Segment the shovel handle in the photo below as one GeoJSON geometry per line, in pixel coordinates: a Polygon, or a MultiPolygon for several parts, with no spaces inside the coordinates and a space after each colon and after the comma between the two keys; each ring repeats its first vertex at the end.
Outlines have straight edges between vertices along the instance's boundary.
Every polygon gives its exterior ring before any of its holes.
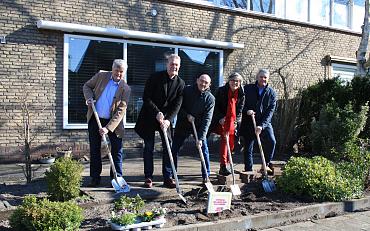
{"type": "MultiPolygon", "coordinates": [[[[102,135],[103,142],[106,147],[108,151],[108,155],[110,162],[114,177],[114,178],[119,186],[119,183],[117,178],[117,174],[113,159],[108,146],[107,143],[106,134],[102,135]]],[[[95,118],[98,125],[99,131],[102,127],[102,126],[97,112],[95,106],[93,102],[91,105],[93,112],[95,118]]]]}
{"type": "Polygon", "coordinates": [[[167,133],[167,131],[163,128],[161,128],[163,133],[166,145],[167,150],[171,165],[175,180],[176,185],[176,189],[179,194],[181,194],[179,185],[178,180],[178,178],[174,162],[171,149],[168,138],[167,133]]]}
{"type": "Polygon", "coordinates": [[[206,179],[208,183],[210,181],[208,175],[206,166],[204,156],[201,148],[198,144],[198,140],[199,141],[196,129],[194,122],[194,121],[191,122],[193,130],[197,148],[200,155],[201,161],[203,168],[206,173],[206,179]]]}
{"type": "Polygon", "coordinates": [[[227,151],[230,163],[230,166],[232,174],[233,181],[233,185],[235,185],[235,177],[233,163],[231,152],[231,150],[229,142],[229,134],[230,133],[226,132],[225,136],[227,148],[227,151]]]}
{"type": "Polygon", "coordinates": [[[267,176],[267,170],[265,158],[261,142],[259,134],[256,133],[256,129],[257,125],[256,127],[255,115],[253,112],[251,115],[255,131],[255,136],[256,134],[257,141],[259,148],[261,156],[262,162],[263,167],[264,175],[267,176]]]}

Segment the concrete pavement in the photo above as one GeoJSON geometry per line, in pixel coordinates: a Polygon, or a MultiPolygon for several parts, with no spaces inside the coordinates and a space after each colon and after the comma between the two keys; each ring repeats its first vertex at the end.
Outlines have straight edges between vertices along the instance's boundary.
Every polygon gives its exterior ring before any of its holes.
{"type": "Polygon", "coordinates": [[[312,220],[289,225],[285,226],[281,226],[268,229],[262,229],[265,231],[298,231],[296,230],[305,231],[317,231],[319,230],[324,231],[328,230],[345,231],[370,231],[370,211],[366,211],[364,212],[358,212],[346,214],[341,216],[323,219],[317,220],[312,220]]]}

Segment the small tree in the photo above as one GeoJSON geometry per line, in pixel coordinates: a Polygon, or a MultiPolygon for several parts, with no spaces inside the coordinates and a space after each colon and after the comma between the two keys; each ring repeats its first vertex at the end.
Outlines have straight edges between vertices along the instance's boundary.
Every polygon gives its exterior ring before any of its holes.
{"type": "MultiPolygon", "coordinates": [[[[31,149],[33,142],[37,136],[39,130],[43,128],[42,126],[33,128],[32,119],[32,111],[37,109],[30,106],[29,97],[29,91],[26,90],[24,86],[22,88],[22,95],[17,98],[20,105],[20,111],[21,122],[14,122],[19,129],[19,139],[23,141],[23,147],[21,150],[23,154],[25,159],[25,163],[24,174],[28,183],[30,183],[32,179],[32,175],[31,162],[32,164],[31,154],[32,150],[31,149]]],[[[41,112],[44,111],[45,107],[41,109],[41,112]]]]}
{"type": "Polygon", "coordinates": [[[365,0],[365,11],[364,20],[362,28],[362,32],[361,41],[357,53],[356,51],[357,67],[356,75],[363,77],[366,75],[366,69],[365,65],[366,57],[365,57],[368,45],[369,33],[369,0],[365,0]]]}

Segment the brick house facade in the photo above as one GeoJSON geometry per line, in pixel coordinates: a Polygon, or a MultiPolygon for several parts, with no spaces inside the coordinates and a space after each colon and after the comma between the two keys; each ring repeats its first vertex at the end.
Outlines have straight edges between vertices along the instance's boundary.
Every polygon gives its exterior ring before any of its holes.
{"type": "MultiPolygon", "coordinates": [[[[88,138],[86,129],[63,129],[63,97],[64,71],[63,67],[66,63],[64,56],[64,34],[95,36],[104,38],[121,39],[114,36],[69,32],[37,28],[37,21],[42,20],[108,28],[113,28],[198,39],[245,44],[243,49],[220,49],[223,53],[223,74],[226,78],[231,73],[237,71],[245,77],[246,82],[254,81],[254,75],[259,68],[266,67],[272,71],[271,84],[278,91],[279,99],[285,102],[293,102],[296,95],[301,89],[323,78],[330,78],[330,72],[326,56],[354,59],[361,37],[360,33],[280,19],[271,16],[237,11],[179,1],[113,0],[90,1],[78,0],[63,1],[19,0],[3,0],[0,9],[0,35],[6,35],[6,41],[0,45],[0,163],[22,159],[21,149],[23,141],[20,137],[22,126],[20,102],[27,91],[33,127],[40,128],[32,133],[35,155],[60,147],[64,148],[71,147],[76,154],[88,151],[88,138]],[[156,9],[156,16],[151,10],[156,9]]],[[[293,120],[283,122],[284,117],[289,114],[295,116],[294,107],[289,111],[280,108],[275,117],[277,137],[280,143],[287,142],[281,132],[292,128],[293,120]]],[[[125,141],[126,148],[140,146],[141,142],[137,135],[129,127],[125,141]]],[[[149,40],[136,39],[143,42],[154,42],[149,40]]],[[[163,42],[153,41],[159,44],[163,42]]]]}

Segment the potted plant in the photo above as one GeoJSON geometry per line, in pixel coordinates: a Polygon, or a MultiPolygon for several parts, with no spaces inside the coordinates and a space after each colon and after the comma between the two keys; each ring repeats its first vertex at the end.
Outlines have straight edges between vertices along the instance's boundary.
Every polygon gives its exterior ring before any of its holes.
{"type": "Polygon", "coordinates": [[[153,226],[158,227],[162,227],[166,221],[164,218],[165,212],[166,214],[166,209],[161,207],[152,210],[148,210],[144,212],[141,210],[144,208],[145,204],[144,200],[138,195],[136,197],[132,198],[126,196],[122,196],[114,202],[114,208],[111,213],[111,217],[110,221],[112,230],[138,230],[142,229],[144,230],[151,229],[153,226]]]}

